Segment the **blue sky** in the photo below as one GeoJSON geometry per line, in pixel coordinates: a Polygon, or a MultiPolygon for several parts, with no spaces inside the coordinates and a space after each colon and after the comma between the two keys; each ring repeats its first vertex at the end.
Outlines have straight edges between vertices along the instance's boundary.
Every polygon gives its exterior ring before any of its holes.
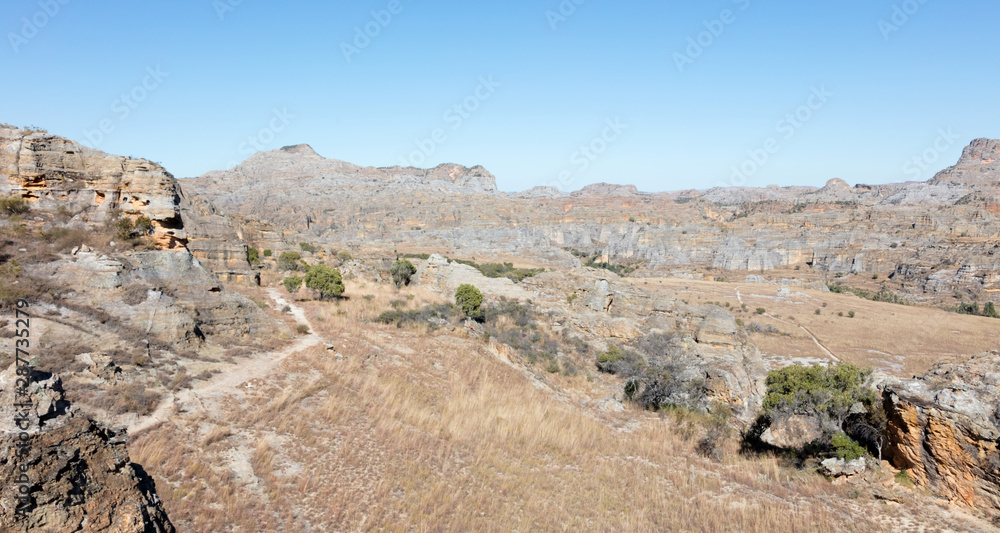
{"type": "Polygon", "coordinates": [[[0,19],[0,60],[6,80],[0,86],[0,122],[39,126],[109,152],[153,159],[181,178],[228,167],[260,150],[307,142],[324,156],[374,166],[412,163],[426,167],[446,162],[486,166],[504,191],[551,184],[570,191],[595,182],[633,183],[646,192],[719,186],[819,185],[836,176],[853,184],[925,179],[957,160],[963,147],[975,137],[1000,137],[1000,32],[995,31],[1000,8],[998,2],[937,0],[809,2],[745,0],[655,1],[562,0],[489,2],[437,2],[405,0],[338,2],[206,0],[151,1],[9,0],[0,19]]]}

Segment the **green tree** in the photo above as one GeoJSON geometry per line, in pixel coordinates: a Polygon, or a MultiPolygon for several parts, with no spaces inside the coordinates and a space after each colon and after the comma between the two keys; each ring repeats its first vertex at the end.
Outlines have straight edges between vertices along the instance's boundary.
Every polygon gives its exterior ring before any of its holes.
{"type": "Polygon", "coordinates": [[[993,302],[987,302],[984,307],[983,312],[983,316],[987,317],[996,318],[1000,318],[993,302]]]}
{"type": "Polygon", "coordinates": [[[310,268],[305,278],[305,283],[306,287],[316,290],[319,294],[321,299],[325,299],[331,297],[338,297],[342,295],[345,289],[340,272],[336,269],[323,265],[315,265],[310,268]]]}
{"type": "Polygon", "coordinates": [[[413,275],[416,273],[416,269],[410,261],[403,259],[395,261],[390,271],[394,282],[397,287],[409,284],[413,275]]]}
{"type": "Polygon", "coordinates": [[[455,301],[461,308],[467,317],[475,319],[481,317],[481,305],[483,301],[483,296],[479,289],[470,284],[462,284],[457,289],[455,295],[455,301]]]}
{"type": "Polygon", "coordinates": [[[301,255],[297,252],[282,252],[278,259],[278,264],[279,270],[287,270],[294,271],[299,269],[300,265],[301,255]]]}
{"type": "Polygon", "coordinates": [[[266,250],[263,250],[263,256],[266,257],[271,257],[273,254],[272,250],[268,249],[264,249],[266,250]]]}
{"type": "Polygon", "coordinates": [[[247,252],[247,259],[251,265],[260,264],[259,250],[253,247],[248,247],[247,252]]]}
{"type": "Polygon", "coordinates": [[[302,278],[296,275],[291,276],[287,277],[282,281],[284,286],[288,292],[293,294],[298,291],[301,286],[303,282],[302,278]]]}

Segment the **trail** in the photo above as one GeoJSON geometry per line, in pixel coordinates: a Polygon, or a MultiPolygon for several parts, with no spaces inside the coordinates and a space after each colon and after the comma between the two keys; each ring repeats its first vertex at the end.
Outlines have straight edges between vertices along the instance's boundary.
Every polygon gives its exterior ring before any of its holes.
{"type": "Polygon", "coordinates": [[[818,347],[830,358],[836,362],[841,362],[843,361],[839,358],[821,342],[817,336],[804,326],[793,322],[789,322],[775,317],[769,314],[766,314],[768,317],[783,323],[799,327],[801,329],[806,332],[818,347]]]}
{"type": "Polygon", "coordinates": [[[277,305],[279,309],[288,306],[296,320],[308,326],[310,333],[284,349],[278,351],[255,354],[249,358],[240,360],[235,366],[227,369],[205,381],[196,381],[191,388],[172,393],[158,404],[155,410],[149,416],[138,418],[129,424],[128,433],[133,436],[156,425],[167,421],[174,413],[176,405],[181,405],[189,409],[196,408],[205,409],[202,398],[217,396],[238,391],[238,386],[253,379],[265,377],[287,357],[322,343],[321,335],[316,334],[304,311],[293,303],[285,300],[276,288],[270,288],[265,291],[277,305]]]}

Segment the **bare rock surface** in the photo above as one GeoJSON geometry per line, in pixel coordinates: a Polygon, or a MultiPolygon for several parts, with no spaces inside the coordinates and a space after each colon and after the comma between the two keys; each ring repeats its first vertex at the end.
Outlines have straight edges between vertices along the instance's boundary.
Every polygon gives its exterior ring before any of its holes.
{"type": "Polygon", "coordinates": [[[14,402],[16,382],[12,366],[0,374],[0,395],[4,425],[0,430],[4,453],[0,457],[0,485],[5,489],[0,496],[0,530],[7,532],[46,532],[171,533],[175,531],[157,495],[154,482],[139,465],[131,462],[126,445],[127,436],[123,430],[111,430],[85,418],[78,418],[63,400],[59,376],[33,370],[30,396],[34,405],[30,410],[26,454],[19,456],[14,445],[15,440],[24,442],[19,430],[6,424],[14,415],[5,409],[14,402]],[[16,490],[21,475],[27,475],[29,490],[22,517],[16,511],[19,504],[16,490]]]}
{"type": "Polygon", "coordinates": [[[996,386],[1000,381],[1000,352],[991,352],[960,361],[940,364],[927,374],[913,380],[886,384],[883,395],[889,419],[890,444],[887,456],[895,467],[909,470],[917,483],[954,502],[991,510],[992,514],[1000,514],[1000,394],[996,386]]]}

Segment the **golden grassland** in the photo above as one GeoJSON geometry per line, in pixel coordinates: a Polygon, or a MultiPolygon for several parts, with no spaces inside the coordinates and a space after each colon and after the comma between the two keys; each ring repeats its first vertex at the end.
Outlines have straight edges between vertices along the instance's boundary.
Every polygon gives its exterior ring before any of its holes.
{"type": "MultiPolygon", "coordinates": [[[[726,443],[727,457],[719,463],[700,457],[694,450],[702,432],[695,416],[681,412],[654,414],[629,408],[622,412],[603,412],[539,389],[515,369],[498,361],[478,338],[470,338],[463,329],[401,329],[372,321],[396,299],[412,307],[442,298],[424,290],[358,283],[351,286],[346,302],[303,304],[316,330],[343,358],[319,346],[285,359],[277,371],[238,395],[204,399],[205,411],[192,408],[131,441],[132,455],[157,481],[157,489],[179,530],[204,532],[245,531],[861,531],[937,531],[974,529],[974,523],[914,492],[915,504],[888,504],[872,499],[867,489],[833,484],[813,473],[783,468],[775,457],[740,456],[735,440],[726,443]]],[[[605,386],[582,375],[574,378],[559,376],[561,387],[592,392],[605,386]]]]}
{"type": "Polygon", "coordinates": [[[666,290],[694,305],[714,302],[724,305],[728,303],[732,312],[746,324],[755,322],[776,327],[782,334],[752,334],[750,340],[765,353],[792,358],[830,359],[811,337],[809,331],[840,360],[862,366],[871,366],[905,377],[926,372],[934,364],[944,359],[986,352],[1000,346],[1000,320],[990,318],[958,314],[927,306],[910,306],[871,301],[849,294],[831,293],[792,287],[792,297],[778,297],[778,285],[667,279],[632,279],[633,283],[645,288],[666,290]],[[757,314],[757,308],[764,308],[765,314],[757,314]],[[742,309],[737,290],[746,308],[742,309]]]}

